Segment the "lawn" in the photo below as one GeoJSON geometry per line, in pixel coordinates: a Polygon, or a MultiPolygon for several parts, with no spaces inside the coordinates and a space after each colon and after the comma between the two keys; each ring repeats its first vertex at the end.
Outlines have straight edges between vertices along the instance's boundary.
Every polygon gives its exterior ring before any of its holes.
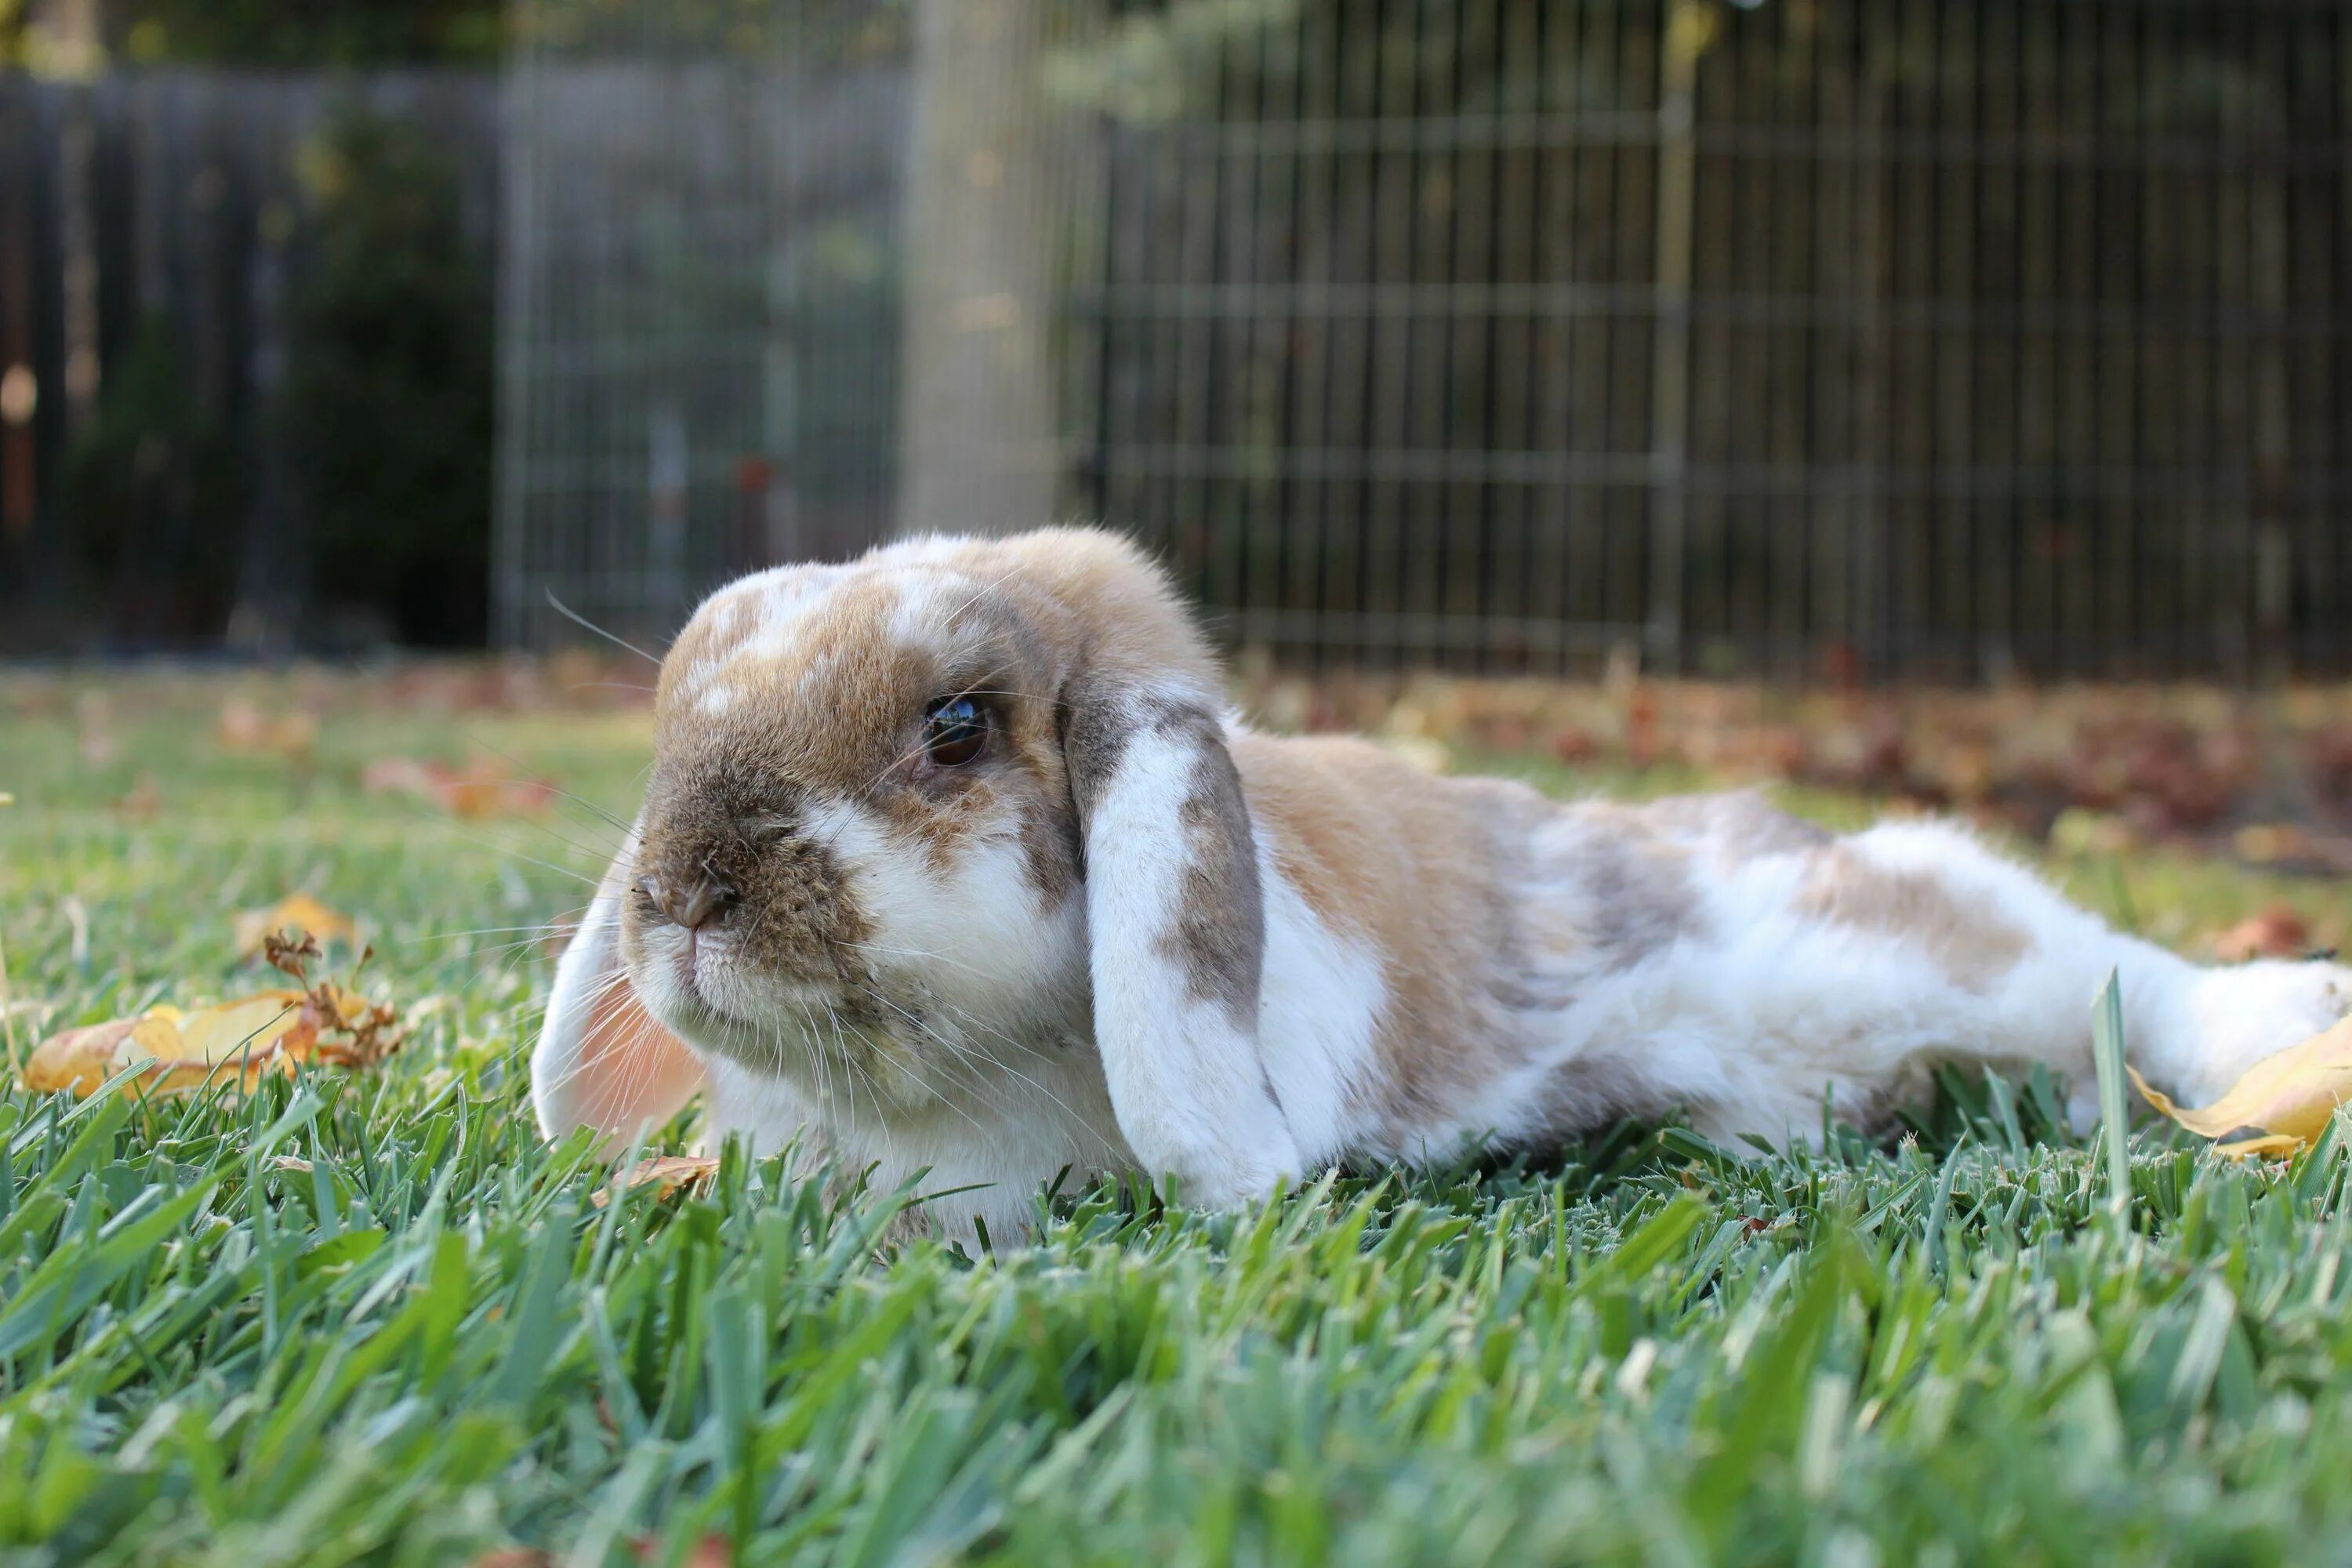
{"type": "MultiPolygon", "coordinates": [[[[841,1202],[731,1157],[709,1192],[595,1198],[606,1179],[579,1143],[542,1148],[527,1111],[523,1063],[551,965],[538,927],[578,900],[647,754],[643,714],[612,705],[440,710],[436,690],[246,682],[259,710],[323,710],[315,742],[224,738],[220,681],[0,679],[0,923],[19,1047],[43,1031],[268,984],[234,954],[232,914],[301,889],[364,919],[377,952],[364,982],[410,1021],[411,1043],[380,1072],[272,1081],[249,1100],[0,1098],[0,1552],[13,1563],[1292,1563],[2345,1561],[2352,1557],[2352,1342],[2342,1153],[2330,1142],[2290,1166],[2231,1167],[2168,1129],[2135,1136],[2128,1216],[2111,1208],[2105,1164],[2052,1122],[2049,1083],[1954,1085],[1910,1139],[1774,1160],[1717,1150],[1676,1128],[1624,1128],[1553,1165],[1341,1176],[1256,1213],[1167,1214],[1121,1190],[1060,1196],[1035,1235],[982,1258],[878,1239],[908,1192],[841,1202]],[[571,791],[550,813],[461,818],[414,795],[362,791],[370,762],[481,755],[571,791]]],[[[2076,896],[2184,946],[2282,895],[2340,930],[2352,905],[2323,884],[2280,885],[2212,864],[2138,857],[2058,866],[2076,896]]],[[[1650,788],[1521,764],[1558,787],[1650,788]]],[[[1851,821],[1861,802],[1808,795],[1801,807],[1851,821]]]]}

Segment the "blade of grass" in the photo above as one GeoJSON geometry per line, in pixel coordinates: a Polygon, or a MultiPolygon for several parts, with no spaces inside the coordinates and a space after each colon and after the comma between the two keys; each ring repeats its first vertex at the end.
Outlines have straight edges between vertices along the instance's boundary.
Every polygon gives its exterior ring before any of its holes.
{"type": "Polygon", "coordinates": [[[2097,1080],[2110,1197],[2118,1211],[2128,1210],[2131,1195],[2129,1163],[2126,1143],[2128,1131],[2124,1066],[2124,1027],[2119,975],[2112,970],[2093,1009],[2094,1061],[2097,1080]]]}

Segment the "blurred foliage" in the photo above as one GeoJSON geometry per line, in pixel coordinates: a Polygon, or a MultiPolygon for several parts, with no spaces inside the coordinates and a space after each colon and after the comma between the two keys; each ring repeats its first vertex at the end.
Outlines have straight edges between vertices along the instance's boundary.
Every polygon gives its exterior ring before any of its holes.
{"type": "Polygon", "coordinates": [[[787,53],[803,61],[835,66],[852,66],[902,56],[911,41],[911,0],[667,0],[658,5],[616,4],[614,0],[516,0],[506,23],[515,44],[562,53],[621,52],[638,57],[718,52],[744,58],[787,53]]]}
{"type": "MultiPolygon", "coordinates": [[[[353,68],[403,63],[495,64],[509,41],[563,50],[622,49],[644,55],[688,50],[750,56],[784,50],[851,64],[904,52],[909,35],[909,0],[667,0],[657,5],[625,5],[604,0],[99,0],[103,64],[353,68]]],[[[78,74],[56,22],[27,0],[0,0],[0,65],[25,66],[41,74],[78,74]]]]}
{"type": "MultiPolygon", "coordinates": [[[[102,58],[90,64],[204,64],[270,67],[491,62],[499,56],[502,37],[502,0],[96,0],[102,58]]],[[[68,40],[64,19],[32,0],[0,0],[0,65],[23,66],[43,75],[80,75],[84,47],[68,40]]]]}
{"type": "Polygon", "coordinates": [[[67,452],[63,481],[66,509],[76,520],[77,571],[115,606],[114,634],[136,644],[216,635],[234,591],[238,552],[233,544],[246,510],[235,448],[215,414],[193,397],[168,321],[151,316],[121,354],[104,384],[94,421],[67,452]]]}
{"type": "MultiPolygon", "coordinates": [[[[1286,55],[1265,43],[1297,27],[1307,0],[1152,0],[1149,3],[1114,4],[1109,26],[1056,40],[1045,65],[1045,89],[1058,103],[1140,122],[1164,121],[1213,110],[1238,45],[1256,44],[1250,54],[1260,71],[1295,73],[1298,64],[1295,44],[1286,55]]],[[[1377,47],[1375,33],[1365,41],[1377,47]]]]}
{"type": "Polygon", "coordinates": [[[168,62],[276,66],[313,65],[352,66],[400,62],[496,60],[501,40],[501,0],[305,0],[291,5],[281,0],[118,0],[104,6],[110,53],[136,65],[168,62]]]}
{"type": "Polygon", "coordinates": [[[361,601],[387,607],[400,640],[423,646],[478,642],[485,632],[492,452],[492,306],[488,279],[461,226],[457,173],[419,128],[356,110],[342,116],[303,158],[301,174],[314,205],[314,257],[297,295],[282,418],[299,466],[310,531],[314,596],[323,606],[361,601]]]}

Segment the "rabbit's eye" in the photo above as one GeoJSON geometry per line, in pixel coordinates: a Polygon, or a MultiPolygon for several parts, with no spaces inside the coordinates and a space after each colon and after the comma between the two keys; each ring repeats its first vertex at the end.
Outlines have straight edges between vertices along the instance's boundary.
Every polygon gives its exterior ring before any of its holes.
{"type": "Polygon", "coordinates": [[[957,697],[936,703],[927,714],[923,745],[930,761],[943,767],[961,767],[977,760],[985,749],[988,731],[984,714],[970,697],[957,697]]]}

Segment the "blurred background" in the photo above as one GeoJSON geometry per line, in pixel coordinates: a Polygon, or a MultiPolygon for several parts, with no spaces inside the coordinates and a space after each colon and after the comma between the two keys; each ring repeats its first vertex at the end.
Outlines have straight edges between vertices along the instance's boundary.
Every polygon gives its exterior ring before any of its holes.
{"type": "Polygon", "coordinates": [[[1797,686],[2340,675],[2352,666],[2352,537],[2338,520],[2352,475],[2352,7],[2320,0],[0,0],[0,652],[289,654],[441,647],[541,650],[585,636],[550,598],[633,640],[662,638],[715,581],[770,560],[847,554],[901,531],[1103,518],[1160,548],[1229,641],[1286,668],[1759,678],[1797,686]]]}

